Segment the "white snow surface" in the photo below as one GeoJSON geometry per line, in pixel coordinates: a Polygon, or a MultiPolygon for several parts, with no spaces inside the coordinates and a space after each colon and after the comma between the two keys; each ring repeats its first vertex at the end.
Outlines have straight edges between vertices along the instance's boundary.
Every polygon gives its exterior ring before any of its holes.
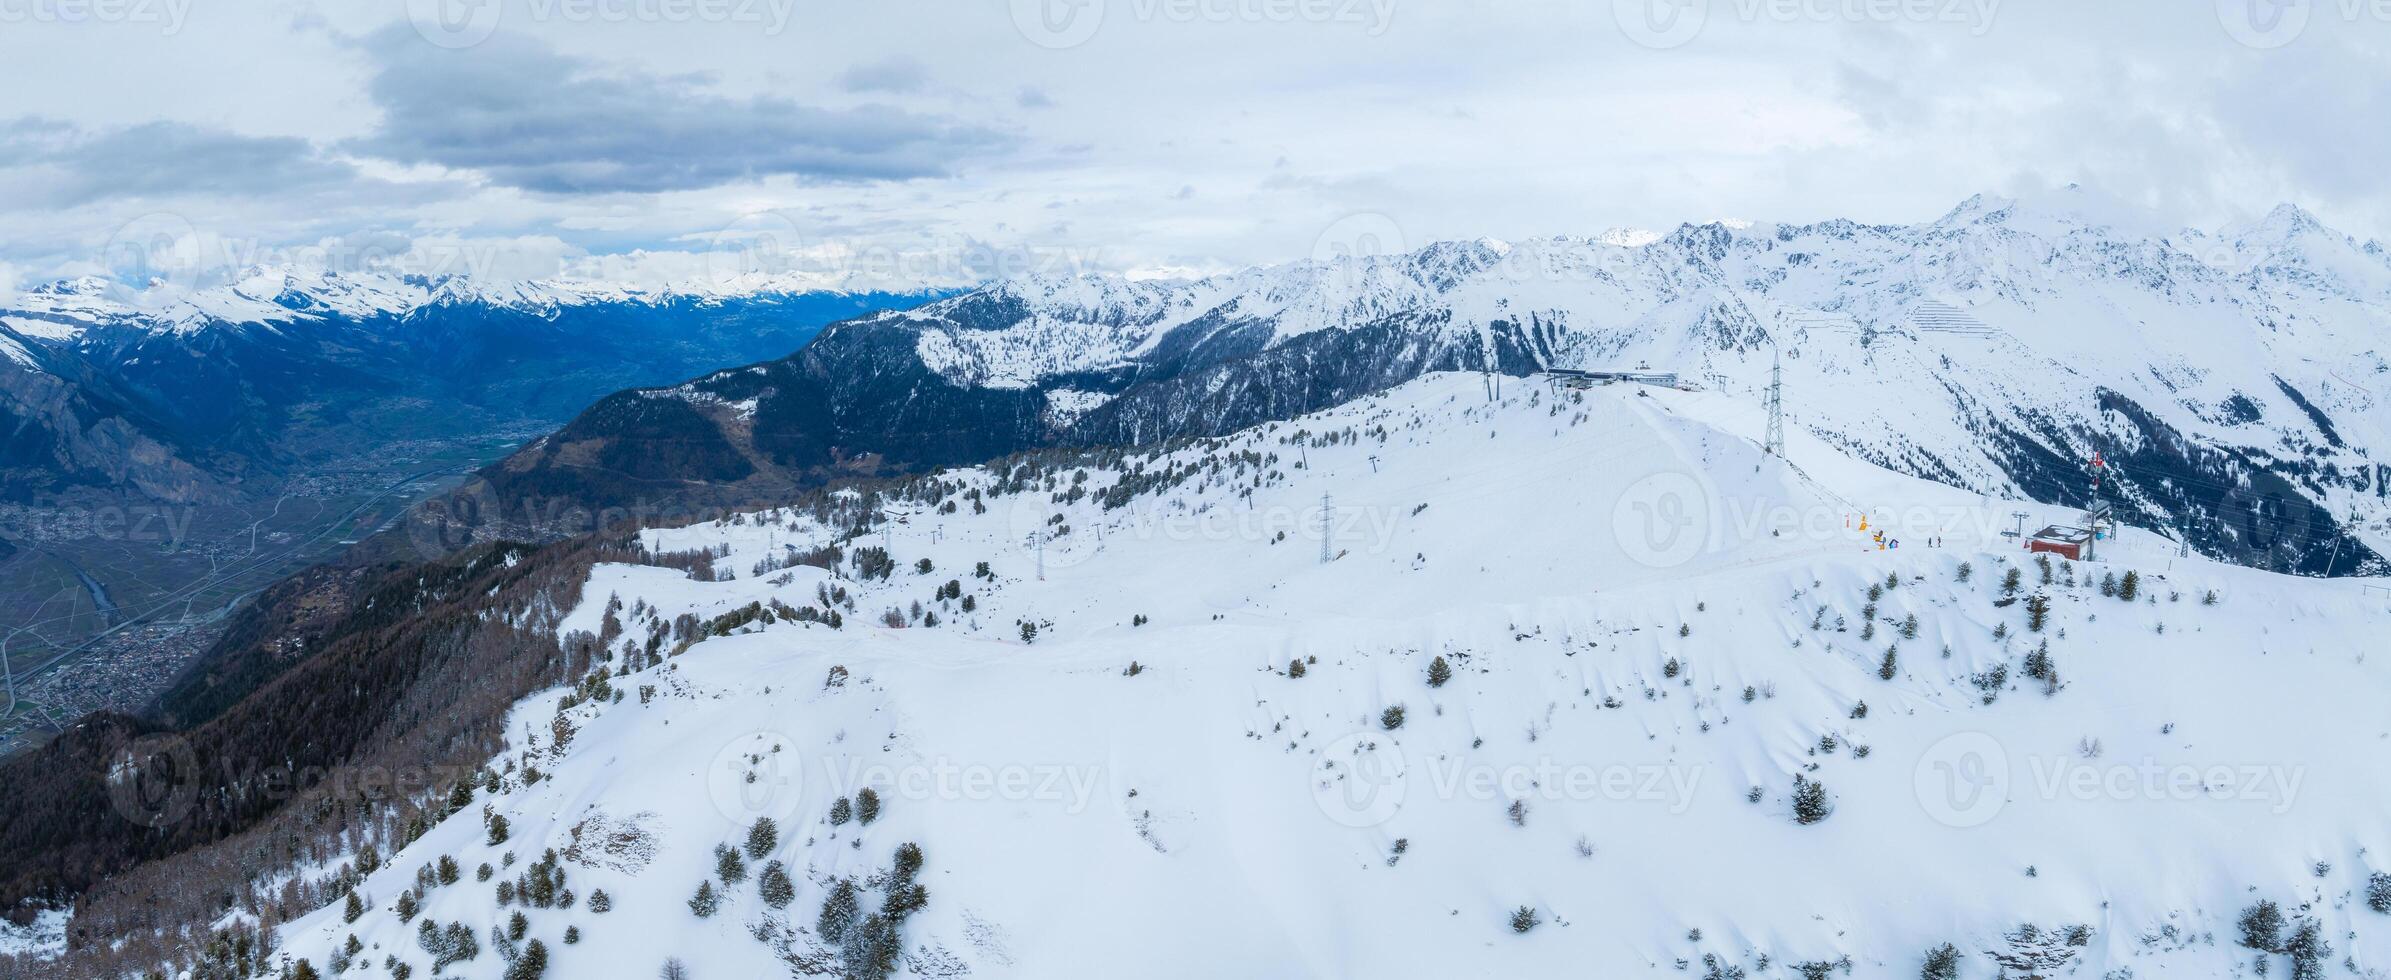
{"type": "MultiPolygon", "coordinates": [[[[347,935],[428,975],[428,959],[390,909],[418,866],[453,854],[467,879],[428,892],[423,914],[487,932],[511,913],[469,869],[559,848],[578,896],[603,887],[614,910],[528,910],[556,977],[650,977],[672,956],[699,978],[796,976],[820,947],[814,917],[833,881],[884,870],[900,842],[920,844],[929,905],[906,923],[900,975],[1014,977],[1702,976],[1705,953],[1764,978],[1848,956],[1852,977],[1915,977],[1925,949],[1951,941],[1975,980],[2019,925],[2090,927],[2083,946],[2062,946],[2075,976],[2247,976],[2252,953],[2234,946],[2234,916],[2262,896],[2308,918],[2366,976],[2391,967],[2391,919],[2365,908],[2367,875],[2391,868],[2389,672],[2364,639],[2391,628],[2385,582],[2300,580],[2188,557],[2133,529],[2051,585],[2001,529],[2071,519],[2057,508],[1975,496],[1880,469],[1795,430],[1786,463],[1757,450],[1758,420],[1737,397],[1614,385],[1575,398],[1520,384],[1490,404],[1479,378],[1438,375],[1333,410],[1127,463],[1210,467],[1116,508],[1034,492],[889,505],[889,523],[846,545],[887,547],[896,573],[866,582],[807,566],[750,574],[766,556],[825,543],[828,531],[790,510],[646,534],[655,549],[725,548],[732,581],[698,582],[671,568],[601,565],[565,629],[598,631],[613,596],[634,640],[656,616],[709,618],[765,598],[811,606],[824,585],[852,590],[843,629],[785,620],[710,639],[613,684],[626,698],[567,710],[578,733],[560,754],[548,737],[560,690],[518,705],[507,762],[534,762],[548,778],[476,797],[512,822],[511,840],[491,847],[474,812],[448,818],[366,882],[367,916],[344,924],[338,904],[282,928],[288,952],[322,966],[347,935]],[[765,906],[750,875],[704,920],[684,903],[757,816],[776,818],[797,898],[786,910],[765,906]],[[885,803],[870,826],[829,824],[831,803],[870,784],[885,803]],[[1997,605],[2010,567],[2051,604],[2045,631],[2029,631],[2025,602],[1997,605]],[[1792,814],[1796,774],[1826,787],[1834,813],[1805,827],[1792,814]],[[2026,656],[2045,640],[2061,681],[2054,693],[2022,675],[2026,656]],[[878,614],[919,601],[942,622],[888,629],[878,614]],[[2100,578],[2137,572],[2138,602],[2102,596],[2100,578]],[[1324,564],[1318,529],[1323,494],[1334,526],[1324,564]],[[1525,905],[1542,924],[1519,934],[1509,917],[1525,905]],[[951,578],[976,605],[932,597],[951,578]],[[1970,677],[2007,667],[1991,698],[1970,677]],[[1441,688],[1425,679],[1440,654],[1453,672],[1441,688]]],[[[1000,475],[961,469],[945,478],[986,492],[1000,475]]],[[[496,976],[497,952],[483,954],[453,975],[496,976]]],[[[1121,478],[1090,468],[1090,495],[1121,478]]]]}

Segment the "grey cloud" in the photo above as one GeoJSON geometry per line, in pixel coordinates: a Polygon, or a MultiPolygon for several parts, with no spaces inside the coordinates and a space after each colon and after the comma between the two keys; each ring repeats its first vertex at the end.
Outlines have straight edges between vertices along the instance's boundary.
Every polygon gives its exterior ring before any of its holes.
{"type": "Polygon", "coordinates": [[[365,46],[378,64],[367,91],[384,113],[380,133],[351,144],[359,151],[394,160],[476,170],[505,185],[557,195],[696,189],[780,174],[844,180],[884,180],[947,175],[963,159],[1008,147],[1012,137],[987,128],[885,107],[828,110],[774,97],[733,98],[708,91],[706,78],[617,71],[559,54],[536,42],[503,33],[472,49],[452,50],[426,45],[402,28],[376,35],[365,46]]]}
{"type": "Polygon", "coordinates": [[[305,139],[250,136],[178,122],[157,122],[94,131],[49,119],[25,118],[0,125],[0,168],[24,171],[10,183],[37,188],[51,207],[70,207],[106,198],[171,196],[192,194],[243,197],[280,195],[355,181],[359,175],[351,164],[326,158],[305,139]]]}
{"type": "Polygon", "coordinates": [[[908,93],[918,91],[927,83],[927,71],[920,62],[909,57],[897,56],[880,61],[851,66],[841,73],[838,80],[843,88],[851,92],[871,92],[908,93]]]}

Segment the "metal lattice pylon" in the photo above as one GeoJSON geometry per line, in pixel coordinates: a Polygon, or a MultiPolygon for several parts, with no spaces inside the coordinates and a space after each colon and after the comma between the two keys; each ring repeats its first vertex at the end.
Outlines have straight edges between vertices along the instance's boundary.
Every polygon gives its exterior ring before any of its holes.
{"type": "Polygon", "coordinates": [[[1783,414],[1781,368],[1781,354],[1772,358],[1771,381],[1766,395],[1767,420],[1764,448],[1767,453],[1781,458],[1784,454],[1783,414]]]}

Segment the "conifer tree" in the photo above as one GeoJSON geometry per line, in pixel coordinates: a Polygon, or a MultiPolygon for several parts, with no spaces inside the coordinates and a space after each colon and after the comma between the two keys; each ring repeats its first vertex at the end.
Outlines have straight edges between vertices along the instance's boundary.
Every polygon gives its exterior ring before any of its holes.
{"type": "Polygon", "coordinates": [[[761,860],[778,845],[778,833],[776,823],[769,816],[761,816],[751,826],[744,845],[749,858],[761,860]]]}
{"type": "Polygon", "coordinates": [[[1450,666],[1442,655],[1438,655],[1432,659],[1428,669],[1428,681],[1432,688],[1440,688],[1450,681],[1452,674],[1450,666]]]}
{"type": "Polygon", "coordinates": [[[853,925],[860,913],[856,887],[852,881],[841,880],[825,899],[817,920],[816,930],[826,942],[838,943],[853,925]]]}
{"type": "Polygon", "coordinates": [[[2292,958],[2292,980],[2322,980],[2325,974],[2325,961],[2332,953],[2332,948],[2322,935],[2320,925],[2313,919],[2303,919],[2282,950],[2292,958]]]}
{"type": "Polygon", "coordinates": [[[1793,801],[1795,820],[1802,825],[1811,825],[1821,822],[1831,815],[1833,808],[1822,784],[1797,774],[1793,801]]]}
{"type": "Polygon", "coordinates": [[[2270,900],[2263,900],[2245,909],[2239,918],[2240,944],[2248,948],[2262,952],[2273,953],[2281,950],[2281,935],[2284,919],[2277,905],[2270,900]]]}
{"type": "Polygon", "coordinates": [[[860,825],[868,825],[877,819],[880,811],[880,797],[876,791],[868,786],[859,790],[856,797],[856,816],[860,825]]]}
{"type": "Polygon", "coordinates": [[[737,884],[747,877],[747,868],[739,850],[725,845],[717,845],[717,865],[716,874],[726,884],[737,884]]]}
{"type": "Polygon", "coordinates": [[[1921,973],[1921,980],[1957,980],[1960,955],[1956,947],[1948,942],[1928,951],[1921,973]]]}
{"type": "Polygon", "coordinates": [[[768,863],[758,877],[760,896],[767,906],[776,909],[786,907],[794,898],[793,884],[782,863],[776,860],[768,863]]]}
{"type": "Polygon", "coordinates": [[[695,894],[687,903],[693,914],[702,919],[709,918],[717,912],[719,905],[719,900],[710,879],[701,882],[695,894]]]}

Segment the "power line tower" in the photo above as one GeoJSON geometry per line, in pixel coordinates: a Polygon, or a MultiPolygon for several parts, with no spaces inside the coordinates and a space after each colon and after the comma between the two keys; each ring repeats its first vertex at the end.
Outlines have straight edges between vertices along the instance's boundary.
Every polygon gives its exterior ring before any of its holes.
{"type": "Polygon", "coordinates": [[[1766,453],[1782,458],[1784,454],[1784,442],[1782,404],[1781,355],[1772,357],[1771,381],[1766,394],[1767,422],[1764,448],[1766,453]]]}
{"type": "Polygon", "coordinates": [[[1333,528],[1332,507],[1330,495],[1324,493],[1322,497],[1319,560],[1321,564],[1327,564],[1332,560],[1331,549],[1331,537],[1333,528]]]}

